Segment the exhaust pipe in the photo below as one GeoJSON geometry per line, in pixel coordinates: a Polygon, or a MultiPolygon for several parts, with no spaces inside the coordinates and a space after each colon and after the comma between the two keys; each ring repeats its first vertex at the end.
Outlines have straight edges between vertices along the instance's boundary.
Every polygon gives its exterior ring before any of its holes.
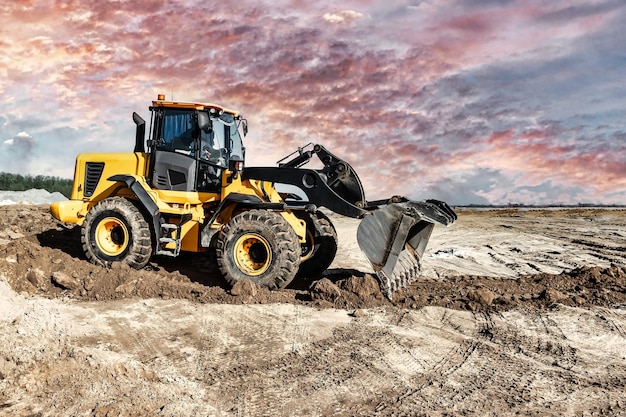
{"type": "Polygon", "coordinates": [[[135,147],[133,152],[137,153],[138,152],[144,153],[145,151],[144,138],[145,140],[145,120],[135,112],[133,112],[133,120],[136,125],[136,140],[135,147]]]}

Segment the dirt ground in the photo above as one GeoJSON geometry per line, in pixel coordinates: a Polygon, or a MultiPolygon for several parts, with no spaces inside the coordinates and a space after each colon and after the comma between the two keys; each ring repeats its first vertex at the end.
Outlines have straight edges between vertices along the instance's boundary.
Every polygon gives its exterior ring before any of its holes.
{"type": "Polygon", "coordinates": [[[356,221],[333,216],[340,240],[338,257],[322,279],[300,279],[285,290],[270,292],[245,282],[230,290],[202,255],[185,255],[177,259],[155,258],[145,270],[136,271],[119,264],[107,269],[89,264],[81,252],[79,230],[53,220],[46,206],[0,206],[0,416],[295,416],[515,416],[626,416],[626,211],[614,209],[503,210],[458,210],[459,220],[448,228],[436,227],[425,255],[422,278],[388,300],[383,296],[355,242],[356,221]]]}

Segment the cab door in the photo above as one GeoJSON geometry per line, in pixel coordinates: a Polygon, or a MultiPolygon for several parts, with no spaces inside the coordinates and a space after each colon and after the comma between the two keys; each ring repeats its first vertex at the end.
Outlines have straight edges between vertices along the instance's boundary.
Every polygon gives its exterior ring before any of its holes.
{"type": "Polygon", "coordinates": [[[197,191],[197,183],[196,178],[198,166],[196,155],[198,151],[198,137],[199,133],[195,116],[195,109],[174,109],[162,108],[153,110],[155,119],[153,135],[154,145],[151,157],[151,173],[150,179],[153,187],[161,190],[184,191],[197,191]]]}

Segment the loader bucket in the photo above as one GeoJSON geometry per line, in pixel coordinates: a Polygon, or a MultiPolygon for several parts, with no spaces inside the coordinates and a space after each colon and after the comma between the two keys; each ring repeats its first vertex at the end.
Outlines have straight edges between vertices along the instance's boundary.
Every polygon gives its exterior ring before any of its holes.
{"type": "Polygon", "coordinates": [[[435,224],[449,225],[455,221],[457,217],[453,210],[445,203],[437,200],[411,201],[386,205],[376,210],[362,219],[357,231],[357,240],[360,248],[371,264],[378,278],[382,290],[390,300],[393,293],[416,279],[420,273],[422,257],[435,224]]]}

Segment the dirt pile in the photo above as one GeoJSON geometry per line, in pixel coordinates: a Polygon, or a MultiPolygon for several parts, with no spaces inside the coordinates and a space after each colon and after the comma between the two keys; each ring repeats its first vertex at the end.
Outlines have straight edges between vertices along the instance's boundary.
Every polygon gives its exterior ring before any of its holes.
{"type": "Polygon", "coordinates": [[[594,267],[585,267],[558,274],[538,274],[520,277],[516,279],[506,279],[489,277],[455,276],[436,281],[419,281],[396,295],[396,305],[413,308],[417,308],[428,305],[435,305],[457,309],[502,311],[517,308],[545,309],[553,307],[557,304],[582,307],[597,306],[607,307],[621,305],[626,305],[626,269],[614,265],[608,268],[594,267]]]}
{"type": "Polygon", "coordinates": [[[15,290],[52,297],[71,297],[83,301],[139,298],[186,299],[203,303],[249,304],[290,303],[329,308],[361,309],[382,306],[394,306],[417,309],[426,306],[437,306],[465,310],[508,310],[519,307],[545,309],[558,303],[571,306],[610,306],[626,304],[626,269],[621,266],[576,268],[559,274],[538,274],[521,276],[516,279],[466,275],[445,275],[438,278],[423,278],[395,294],[392,301],[387,300],[381,292],[376,279],[370,274],[344,269],[330,269],[322,279],[299,279],[283,291],[267,291],[247,281],[230,290],[213,265],[201,254],[185,254],[177,259],[155,258],[145,269],[138,271],[118,263],[109,268],[93,265],[86,260],[80,247],[79,228],[58,222],[49,215],[47,206],[0,206],[0,272],[15,290]]]}

